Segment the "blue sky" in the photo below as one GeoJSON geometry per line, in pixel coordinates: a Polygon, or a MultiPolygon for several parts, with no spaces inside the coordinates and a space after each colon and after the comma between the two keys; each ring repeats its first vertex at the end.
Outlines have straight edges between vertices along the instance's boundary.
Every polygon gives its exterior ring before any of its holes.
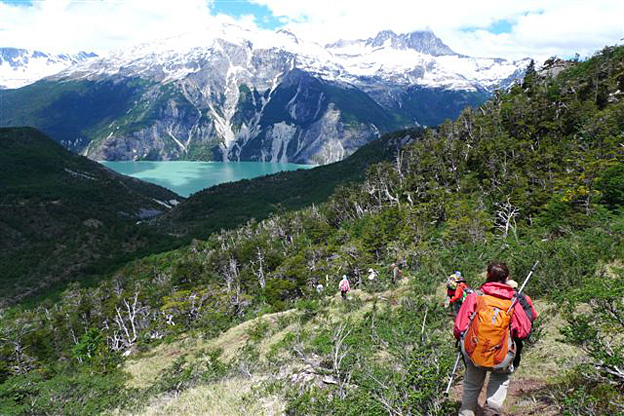
{"type": "Polygon", "coordinates": [[[430,29],[456,52],[472,56],[484,56],[516,59],[526,57],[573,56],[576,52],[585,57],[607,45],[617,44],[624,36],[624,0],[409,0],[127,0],[0,0],[0,46],[21,47],[56,52],[93,51],[99,53],[112,49],[172,36],[228,21],[252,28],[272,30],[282,27],[292,31],[300,38],[323,44],[342,39],[356,39],[372,37],[382,30],[392,30],[398,33],[430,29]]]}
{"type": "Polygon", "coordinates": [[[212,5],[211,10],[213,14],[225,14],[237,18],[247,15],[251,15],[255,17],[258,26],[270,30],[274,30],[284,26],[285,22],[281,21],[273,15],[269,8],[263,5],[254,4],[247,1],[239,0],[215,0],[212,5]]]}

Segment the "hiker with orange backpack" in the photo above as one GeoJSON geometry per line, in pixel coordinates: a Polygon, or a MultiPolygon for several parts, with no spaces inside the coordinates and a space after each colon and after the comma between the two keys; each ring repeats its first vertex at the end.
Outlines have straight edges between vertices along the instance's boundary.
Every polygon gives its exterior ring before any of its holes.
{"type": "Polygon", "coordinates": [[[491,263],[487,269],[487,281],[479,290],[468,295],[459,312],[454,324],[454,335],[459,341],[466,367],[463,389],[462,404],[458,416],[474,416],[479,395],[483,385],[486,373],[490,372],[484,416],[502,415],[502,407],[507,394],[509,383],[509,376],[514,369],[513,363],[517,353],[514,340],[522,340],[528,337],[532,324],[524,309],[517,301],[516,292],[506,284],[509,274],[507,266],[503,263],[491,263]]]}

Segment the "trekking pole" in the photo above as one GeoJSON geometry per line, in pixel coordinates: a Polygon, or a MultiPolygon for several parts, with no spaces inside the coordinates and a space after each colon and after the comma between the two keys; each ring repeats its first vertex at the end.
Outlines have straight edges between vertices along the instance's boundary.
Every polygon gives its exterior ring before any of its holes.
{"type": "MultiPolygon", "coordinates": [[[[534,272],[539,264],[539,260],[537,260],[531,269],[528,275],[518,291],[518,294],[522,292],[529,280],[532,276],[534,272]]],[[[509,315],[509,313],[513,308],[519,297],[515,296],[514,299],[507,312],[509,315]]]]}
{"type": "Polygon", "coordinates": [[[520,288],[518,292],[521,293],[528,282],[534,272],[539,264],[539,260],[537,260],[535,264],[533,266],[524,282],[520,288]]]}
{"type": "Polygon", "coordinates": [[[461,358],[461,351],[459,351],[454,365],[453,370],[448,383],[446,389],[444,393],[445,396],[448,396],[449,394],[453,379],[457,369],[459,362],[461,358]]]}

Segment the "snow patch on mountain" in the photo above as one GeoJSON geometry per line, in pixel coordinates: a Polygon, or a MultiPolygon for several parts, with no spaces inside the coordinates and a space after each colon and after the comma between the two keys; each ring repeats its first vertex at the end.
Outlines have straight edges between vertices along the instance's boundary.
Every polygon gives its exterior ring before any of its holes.
{"type": "Polygon", "coordinates": [[[0,49],[0,88],[13,89],[22,87],[32,83],[40,79],[57,73],[79,62],[88,60],[97,56],[92,53],[81,52],[76,54],[49,54],[44,52],[6,47],[0,49]]]}
{"type": "MultiPolygon", "coordinates": [[[[85,89],[106,96],[112,84],[131,95],[131,99],[120,96],[120,104],[127,107],[125,114],[109,121],[94,121],[92,137],[73,136],[56,138],[68,147],[92,158],[111,160],[142,159],[174,160],[187,158],[207,160],[255,160],[323,164],[341,160],[383,132],[416,125],[435,125],[457,115],[466,105],[478,105],[496,88],[507,86],[522,75],[529,61],[510,61],[492,58],[474,58],[455,53],[430,31],[401,34],[386,30],[369,39],[345,40],[324,46],[303,40],[288,31],[253,30],[230,23],[203,28],[199,31],[115,51],[103,56],[76,62],[66,69],[46,79],[51,82],[93,81],[82,84],[85,89]]],[[[111,115],[105,113],[97,116],[104,120],[111,115]]]]}
{"type": "Polygon", "coordinates": [[[287,163],[288,161],[287,151],[290,141],[295,135],[297,128],[296,126],[288,124],[284,122],[279,122],[281,123],[274,124],[270,134],[271,142],[271,152],[269,160],[262,160],[274,163],[287,163]]]}

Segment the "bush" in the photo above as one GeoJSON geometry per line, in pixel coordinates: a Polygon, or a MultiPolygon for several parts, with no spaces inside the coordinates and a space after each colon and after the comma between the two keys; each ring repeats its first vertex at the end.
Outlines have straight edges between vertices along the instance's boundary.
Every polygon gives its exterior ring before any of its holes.
{"type": "Polygon", "coordinates": [[[269,323],[266,319],[259,318],[255,323],[254,322],[248,331],[249,337],[251,341],[256,343],[259,342],[270,334],[271,327],[269,323]]]}
{"type": "Polygon", "coordinates": [[[602,201],[611,209],[615,210],[624,206],[624,163],[619,163],[606,170],[602,176],[597,180],[597,188],[602,194],[602,201]]]}
{"type": "Polygon", "coordinates": [[[304,324],[312,319],[318,315],[321,311],[323,306],[321,301],[316,299],[302,299],[296,302],[296,306],[297,310],[302,314],[300,315],[301,323],[304,324]]]}

